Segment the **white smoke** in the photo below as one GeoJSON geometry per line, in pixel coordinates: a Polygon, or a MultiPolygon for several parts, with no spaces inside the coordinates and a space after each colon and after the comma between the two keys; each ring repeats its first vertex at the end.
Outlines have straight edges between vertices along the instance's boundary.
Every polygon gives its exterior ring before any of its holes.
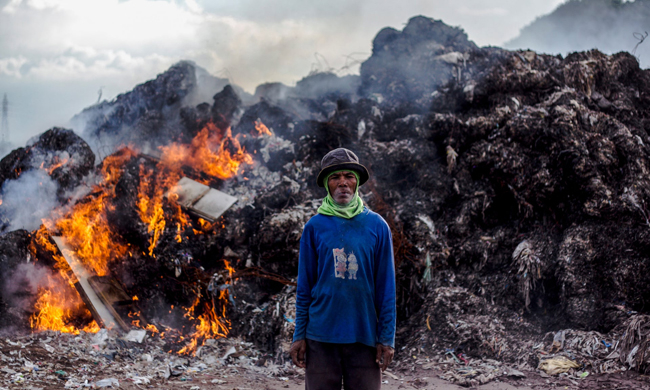
{"type": "Polygon", "coordinates": [[[639,60],[642,67],[647,68],[650,64],[650,39],[645,39],[650,28],[648,21],[650,14],[650,3],[646,1],[606,0],[569,0],[549,14],[539,18],[529,25],[522,29],[519,36],[503,44],[508,49],[530,49],[540,52],[566,55],[575,51],[582,51],[597,49],[607,54],[611,54],[623,51],[627,51],[635,55],[639,60]]]}
{"type": "Polygon", "coordinates": [[[50,277],[52,274],[52,270],[33,262],[19,264],[11,274],[10,276],[4,279],[3,295],[10,307],[22,310],[29,310],[33,302],[33,298],[37,293],[39,288],[51,285],[50,277]]]}
{"type": "Polygon", "coordinates": [[[19,229],[24,229],[30,231],[38,229],[41,224],[43,219],[48,217],[53,209],[59,205],[57,197],[58,184],[48,176],[44,170],[37,169],[22,173],[18,179],[5,181],[1,191],[2,206],[1,207],[3,219],[9,223],[5,231],[11,231],[19,229]]]}

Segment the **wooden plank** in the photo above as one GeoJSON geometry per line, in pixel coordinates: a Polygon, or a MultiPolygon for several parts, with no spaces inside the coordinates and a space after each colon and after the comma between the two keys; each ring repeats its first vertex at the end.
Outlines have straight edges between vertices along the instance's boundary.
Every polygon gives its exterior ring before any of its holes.
{"type": "MultiPolygon", "coordinates": [[[[108,310],[114,317],[122,328],[128,332],[132,327],[123,319],[128,317],[129,312],[139,313],[139,310],[131,298],[126,292],[118,281],[112,277],[106,276],[92,276],[87,279],[91,287],[102,301],[108,310]]],[[[141,319],[138,314],[137,319],[141,319]]]]}
{"type": "Polygon", "coordinates": [[[92,276],[85,268],[82,264],[76,257],[74,253],[67,244],[65,238],[61,237],[52,237],[65,259],[68,263],[78,281],[75,285],[85,303],[93,315],[93,317],[97,322],[101,326],[108,329],[115,328],[119,323],[113,315],[108,309],[91,286],[88,279],[92,276]]]}
{"type": "Polygon", "coordinates": [[[186,177],[182,177],[175,187],[165,195],[168,196],[172,193],[178,194],[177,202],[183,207],[189,211],[211,222],[215,221],[239,199],[217,190],[186,177]]]}

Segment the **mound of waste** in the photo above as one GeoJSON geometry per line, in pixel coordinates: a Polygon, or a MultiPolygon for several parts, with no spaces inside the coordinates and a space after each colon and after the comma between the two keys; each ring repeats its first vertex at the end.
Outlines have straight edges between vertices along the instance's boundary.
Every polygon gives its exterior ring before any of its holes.
{"type": "MultiPolygon", "coordinates": [[[[44,264],[54,281],[20,293],[21,313],[12,294],[4,293],[2,311],[14,313],[16,324],[50,330],[39,318],[44,306],[39,304],[48,285],[65,283],[67,269],[49,237],[63,236],[81,261],[100,277],[114,277],[131,298],[121,303],[139,307],[137,325],[154,335],[165,332],[165,348],[189,354],[209,340],[235,334],[281,360],[292,335],[299,242],[303,225],[314,215],[324,192],[315,183],[323,154],[336,147],[352,148],[371,172],[371,180],[360,189],[364,202],[388,221],[393,233],[398,283],[398,346],[403,357],[428,356],[447,378],[469,386],[534,368],[579,379],[586,373],[648,368],[645,299],[650,293],[650,218],[648,214],[650,148],[650,76],[630,54],[605,55],[595,50],[563,57],[475,46],[461,30],[425,17],[412,18],[403,31],[382,30],[373,41],[373,55],[362,65],[360,78],[310,74],[295,87],[266,83],[251,98],[228,86],[211,92],[212,101],[183,105],[183,96],[193,96],[197,84],[180,82],[198,71],[185,62],[115,100],[83,111],[83,135],[91,145],[116,139],[132,141],[132,147],[115,150],[84,178],[85,192],[65,201],[39,230],[6,233],[20,238],[0,242],[12,246],[1,266],[25,273],[24,263],[44,264]],[[177,184],[189,180],[205,194],[215,189],[238,200],[213,221],[206,217],[199,200],[185,201],[186,191],[177,184]],[[82,230],[73,221],[82,216],[82,230]]],[[[66,317],[76,330],[88,325],[92,318],[79,303],[66,317]]],[[[3,167],[4,189],[27,173],[47,169],[48,164],[14,173],[3,167]]],[[[0,167],[11,166],[5,157],[0,167]]]]}

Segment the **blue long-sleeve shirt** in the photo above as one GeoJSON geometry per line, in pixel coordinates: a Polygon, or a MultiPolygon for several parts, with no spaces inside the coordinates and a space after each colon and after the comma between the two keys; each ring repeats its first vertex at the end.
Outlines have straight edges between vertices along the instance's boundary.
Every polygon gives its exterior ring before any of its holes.
{"type": "Polygon", "coordinates": [[[304,228],[300,246],[294,341],[305,339],[331,343],[362,343],[373,347],[378,343],[394,347],[396,315],[395,296],[395,275],[391,232],[387,224],[381,216],[365,208],[363,212],[350,219],[318,214],[311,218],[304,228]]]}

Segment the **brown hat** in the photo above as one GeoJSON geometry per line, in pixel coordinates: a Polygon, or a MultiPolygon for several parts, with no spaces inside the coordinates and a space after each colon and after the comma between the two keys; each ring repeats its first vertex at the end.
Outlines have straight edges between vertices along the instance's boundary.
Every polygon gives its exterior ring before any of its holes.
{"type": "Polygon", "coordinates": [[[358,173],[360,182],[359,181],[359,186],[365,183],[369,177],[369,173],[365,166],[361,165],[357,156],[350,150],[343,148],[338,148],[331,151],[324,156],[321,162],[321,170],[317,178],[318,186],[325,187],[324,180],[331,172],[342,170],[350,170],[358,173]]]}

